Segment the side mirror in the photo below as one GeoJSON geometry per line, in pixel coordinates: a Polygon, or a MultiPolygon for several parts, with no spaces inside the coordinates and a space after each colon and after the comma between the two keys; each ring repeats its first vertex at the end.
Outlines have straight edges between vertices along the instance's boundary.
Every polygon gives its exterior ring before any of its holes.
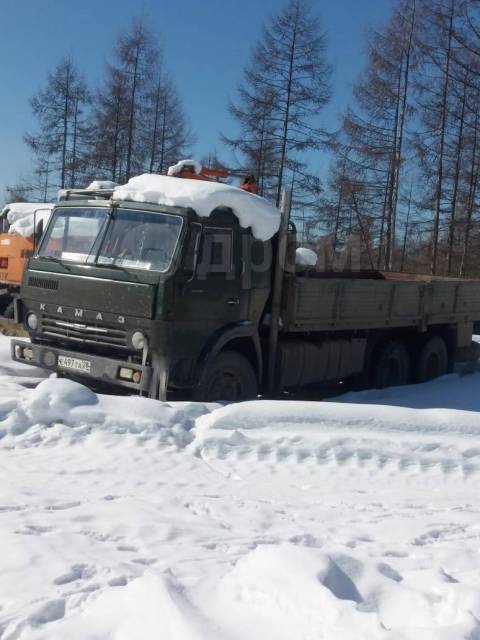
{"type": "Polygon", "coordinates": [[[35,254],[39,243],[44,230],[44,217],[37,218],[37,214],[45,211],[49,211],[49,209],[43,208],[39,208],[34,211],[33,228],[33,246],[34,244],[33,250],[35,254]]]}
{"type": "Polygon", "coordinates": [[[43,228],[44,224],[43,220],[40,220],[34,232],[34,241],[35,247],[38,247],[39,242],[43,234],[43,228]]]}

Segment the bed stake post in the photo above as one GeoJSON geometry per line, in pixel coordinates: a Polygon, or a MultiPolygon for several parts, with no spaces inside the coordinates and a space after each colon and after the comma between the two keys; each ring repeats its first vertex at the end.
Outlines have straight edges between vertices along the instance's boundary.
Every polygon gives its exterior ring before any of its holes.
{"type": "Polygon", "coordinates": [[[274,267],[274,272],[270,318],[269,344],[268,355],[268,389],[271,394],[275,391],[275,370],[277,354],[279,324],[284,272],[285,266],[287,243],[291,204],[291,193],[283,190],[282,194],[280,228],[279,226],[276,259],[274,267]]]}

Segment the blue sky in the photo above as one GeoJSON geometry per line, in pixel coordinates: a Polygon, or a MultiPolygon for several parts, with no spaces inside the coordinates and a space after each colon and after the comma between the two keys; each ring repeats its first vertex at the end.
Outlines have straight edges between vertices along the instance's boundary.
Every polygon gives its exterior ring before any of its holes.
{"type": "MultiPolygon", "coordinates": [[[[104,62],[108,60],[118,32],[129,24],[131,17],[144,13],[149,23],[160,35],[164,50],[166,64],[177,84],[196,135],[195,157],[216,149],[220,152],[219,132],[231,133],[236,129],[227,112],[228,98],[233,97],[252,46],[260,35],[262,23],[283,6],[284,0],[120,0],[0,0],[0,200],[6,184],[11,183],[30,170],[30,155],[22,140],[23,131],[34,129],[29,103],[30,96],[44,83],[47,74],[65,54],[71,54],[91,85],[101,83],[104,62]]],[[[352,85],[365,62],[365,36],[370,26],[379,26],[387,19],[390,9],[390,0],[315,0],[314,4],[323,20],[324,27],[328,34],[330,56],[334,67],[333,100],[325,110],[322,125],[330,130],[336,127],[341,112],[349,101],[352,85]]],[[[326,161],[320,155],[318,162],[326,161]]]]}

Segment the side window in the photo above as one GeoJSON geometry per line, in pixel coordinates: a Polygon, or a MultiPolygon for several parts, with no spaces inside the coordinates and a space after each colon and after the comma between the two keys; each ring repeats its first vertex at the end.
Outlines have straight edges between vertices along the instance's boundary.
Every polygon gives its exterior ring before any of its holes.
{"type": "Polygon", "coordinates": [[[217,228],[209,228],[204,229],[199,269],[199,274],[204,276],[216,273],[225,274],[229,274],[233,272],[233,233],[231,229],[217,228]]]}

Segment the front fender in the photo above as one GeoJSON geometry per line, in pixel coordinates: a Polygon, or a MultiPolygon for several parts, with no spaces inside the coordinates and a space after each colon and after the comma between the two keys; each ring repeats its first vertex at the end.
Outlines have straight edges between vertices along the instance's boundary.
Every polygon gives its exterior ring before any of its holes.
{"type": "Polygon", "coordinates": [[[199,380],[203,372],[215,358],[221,350],[234,340],[241,339],[251,340],[257,362],[257,369],[258,379],[260,383],[263,379],[263,358],[260,340],[257,327],[253,324],[249,322],[223,328],[212,336],[204,347],[200,356],[197,362],[196,373],[196,380],[199,380]]]}

